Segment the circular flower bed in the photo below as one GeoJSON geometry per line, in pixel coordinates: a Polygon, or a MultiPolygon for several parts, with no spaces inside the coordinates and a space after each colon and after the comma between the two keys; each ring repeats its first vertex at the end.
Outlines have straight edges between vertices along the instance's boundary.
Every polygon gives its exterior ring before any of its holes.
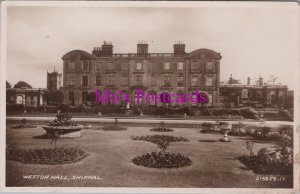
{"type": "Polygon", "coordinates": [[[135,157],[132,161],[133,163],[137,165],[152,168],[176,168],[186,166],[188,166],[192,164],[192,162],[188,157],[183,155],[183,154],[178,153],[160,152],[150,152],[152,153],[148,153],[135,157]]]}
{"type": "Polygon", "coordinates": [[[62,148],[54,148],[32,149],[27,150],[17,149],[13,149],[7,148],[7,158],[13,160],[25,163],[26,164],[43,164],[52,165],[59,164],[74,163],[79,161],[83,159],[89,155],[84,152],[84,151],[77,148],[66,148],[60,147],[62,148]]]}
{"type": "Polygon", "coordinates": [[[103,129],[105,131],[118,131],[127,130],[127,128],[123,126],[121,126],[117,124],[113,125],[104,126],[103,129]]]}
{"type": "Polygon", "coordinates": [[[173,132],[174,130],[169,128],[163,127],[157,127],[159,128],[154,128],[150,129],[150,131],[159,132],[173,132]]]}

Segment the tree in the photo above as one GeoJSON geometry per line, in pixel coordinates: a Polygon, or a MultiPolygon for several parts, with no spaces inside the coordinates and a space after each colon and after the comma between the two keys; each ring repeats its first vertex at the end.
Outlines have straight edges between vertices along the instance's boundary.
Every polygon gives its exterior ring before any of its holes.
{"type": "Polygon", "coordinates": [[[7,80],[6,83],[6,88],[11,88],[12,86],[7,80]]]}
{"type": "Polygon", "coordinates": [[[64,96],[64,93],[60,90],[49,90],[44,93],[44,98],[48,104],[59,105],[57,104],[62,104],[64,96]]]}
{"type": "Polygon", "coordinates": [[[22,87],[28,88],[32,88],[32,86],[27,83],[23,81],[21,81],[17,82],[14,86],[14,88],[24,88],[22,87]]]}
{"type": "Polygon", "coordinates": [[[207,94],[203,92],[204,93],[199,93],[198,96],[198,103],[202,103],[201,104],[203,108],[204,104],[208,104],[209,102],[209,98],[207,94]]]}

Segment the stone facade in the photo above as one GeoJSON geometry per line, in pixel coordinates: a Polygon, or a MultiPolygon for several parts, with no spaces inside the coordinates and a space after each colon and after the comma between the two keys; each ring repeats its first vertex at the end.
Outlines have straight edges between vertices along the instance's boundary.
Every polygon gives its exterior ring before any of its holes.
{"type": "Polygon", "coordinates": [[[9,104],[22,104],[27,107],[38,107],[42,105],[43,105],[43,93],[44,93],[43,89],[25,88],[7,88],[6,91],[6,103],[9,104]]]}
{"type": "Polygon", "coordinates": [[[273,84],[269,84],[263,83],[263,78],[259,78],[257,84],[250,84],[249,77],[247,85],[231,82],[231,78],[226,84],[220,84],[220,100],[225,106],[230,107],[243,107],[245,106],[262,107],[287,108],[288,92],[288,87],[285,85],[273,84]]]}
{"type": "MultiPolygon", "coordinates": [[[[121,90],[130,93],[131,99],[131,104],[135,103],[134,93],[138,88],[145,90],[146,93],[161,93],[165,92],[170,93],[193,93],[197,89],[201,92],[206,93],[209,100],[207,106],[217,106],[219,102],[220,63],[221,54],[208,49],[201,49],[195,50],[189,53],[185,53],[185,45],[179,42],[174,44],[174,53],[148,53],[148,44],[140,42],[137,46],[137,52],[133,53],[113,54],[113,45],[104,41],[103,47],[97,47],[90,53],[80,50],[74,50],[69,52],[62,57],[63,63],[63,81],[64,103],[72,105],[89,104],[91,103],[89,98],[96,90],[103,91],[107,89],[112,90],[121,90]]],[[[196,104],[188,103],[188,105],[200,105],[196,104]]],[[[174,101],[171,105],[177,105],[174,101]]]]}

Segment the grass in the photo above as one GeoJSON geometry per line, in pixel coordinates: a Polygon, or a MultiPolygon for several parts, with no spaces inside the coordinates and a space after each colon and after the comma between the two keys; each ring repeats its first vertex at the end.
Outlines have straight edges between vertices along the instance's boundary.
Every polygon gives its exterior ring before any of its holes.
{"type": "MultiPolygon", "coordinates": [[[[257,175],[250,170],[245,170],[245,166],[235,158],[247,153],[247,151],[243,145],[247,139],[239,137],[231,137],[232,142],[228,143],[223,143],[215,140],[219,140],[222,134],[204,134],[198,133],[199,128],[178,128],[171,135],[184,137],[190,140],[188,144],[184,142],[171,143],[168,148],[168,152],[181,153],[188,157],[193,161],[192,165],[176,169],[155,169],[138,166],[132,163],[132,159],[141,154],[149,152],[158,151],[157,146],[153,143],[141,141],[132,141],[130,136],[142,136],[154,134],[148,129],[156,125],[144,127],[143,126],[135,127],[128,127],[128,130],[115,132],[96,130],[82,130],[82,137],[77,139],[62,139],[58,141],[57,146],[76,147],[86,151],[90,156],[76,163],[63,165],[34,165],[8,160],[6,164],[6,186],[35,186],[46,187],[51,186],[72,187],[188,187],[243,188],[261,188],[290,187],[291,185],[286,182],[276,182],[256,181],[257,175]],[[101,180],[53,180],[49,181],[41,180],[28,180],[23,178],[23,175],[50,175],[71,176],[75,175],[80,176],[92,175],[101,177],[101,180]]],[[[7,129],[7,144],[16,148],[22,149],[43,148],[51,148],[54,146],[46,139],[37,139],[32,137],[41,135],[45,132],[39,124],[36,128],[13,129],[13,124],[8,124],[7,129]]],[[[274,147],[274,144],[256,141],[255,147],[255,151],[262,147],[274,147]]]]}

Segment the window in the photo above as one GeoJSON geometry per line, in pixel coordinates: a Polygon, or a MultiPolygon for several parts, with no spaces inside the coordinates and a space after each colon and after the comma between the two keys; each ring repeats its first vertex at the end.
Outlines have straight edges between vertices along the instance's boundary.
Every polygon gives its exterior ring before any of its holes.
{"type": "Polygon", "coordinates": [[[88,76],[82,76],[82,84],[83,86],[87,86],[88,84],[88,76]]]}
{"type": "Polygon", "coordinates": [[[101,80],[101,76],[96,76],[96,86],[101,86],[102,84],[101,80]]]}
{"type": "Polygon", "coordinates": [[[180,76],[178,77],[178,81],[177,85],[179,86],[183,86],[184,84],[184,80],[182,76],[180,76]]]}
{"type": "Polygon", "coordinates": [[[157,64],[156,63],[152,63],[151,66],[152,70],[155,70],[157,68],[157,64]]]}
{"type": "Polygon", "coordinates": [[[170,86],[170,76],[164,76],[163,81],[163,85],[166,86],[170,86]]]}
{"type": "Polygon", "coordinates": [[[213,77],[206,77],[206,80],[205,85],[208,86],[213,86],[213,77]]]}
{"type": "Polygon", "coordinates": [[[115,64],[113,63],[108,63],[108,70],[114,70],[115,68],[115,64]]]}
{"type": "Polygon", "coordinates": [[[68,85],[75,85],[75,79],[76,79],[75,75],[71,75],[67,76],[69,77],[68,81],[68,85]]]}
{"type": "Polygon", "coordinates": [[[139,75],[135,77],[135,81],[136,85],[140,86],[141,84],[142,86],[142,77],[139,75]]]}
{"type": "Polygon", "coordinates": [[[136,70],[142,70],[142,63],[136,63],[136,70]]]}
{"type": "Polygon", "coordinates": [[[177,65],[177,69],[179,70],[183,70],[183,62],[178,62],[177,65]]]}
{"type": "Polygon", "coordinates": [[[241,98],[248,98],[248,90],[246,89],[242,89],[241,98]]]}
{"type": "Polygon", "coordinates": [[[96,62],[95,65],[95,69],[97,70],[101,70],[102,63],[100,62],[96,62]]]}
{"type": "Polygon", "coordinates": [[[192,76],[191,79],[191,86],[197,86],[198,84],[198,77],[196,76],[192,76]]]}
{"type": "Polygon", "coordinates": [[[211,106],[213,103],[213,94],[208,94],[208,106],[211,106]]]}
{"type": "Polygon", "coordinates": [[[84,61],[83,63],[82,61],[82,69],[84,70],[88,70],[88,61],[84,61]]]}
{"type": "Polygon", "coordinates": [[[151,76],[150,79],[150,84],[151,86],[155,86],[156,84],[156,77],[155,76],[151,76]]]}
{"type": "Polygon", "coordinates": [[[75,69],[75,63],[73,62],[69,62],[68,65],[68,69],[75,69]]]}
{"type": "Polygon", "coordinates": [[[128,84],[128,81],[127,76],[122,76],[121,81],[121,83],[123,86],[128,84]]]}
{"type": "Polygon", "coordinates": [[[84,91],[82,93],[82,102],[84,102],[88,100],[88,92],[84,91]]]}
{"type": "Polygon", "coordinates": [[[214,69],[214,65],[213,62],[209,61],[206,63],[206,69],[209,70],[213,70],[214,69]]]}
{"type": "Polygon", "coordinates": [[[110,85],[115,85],[115,76],[111,75],[109,75],[107,79],[107,84],[110,85]]]}
{"type": "Polygon", "coordinates": [[[165,70],[169,70],[170,68],[170,62],[165,62],[164,64],[164,68],[165,70]]]}

